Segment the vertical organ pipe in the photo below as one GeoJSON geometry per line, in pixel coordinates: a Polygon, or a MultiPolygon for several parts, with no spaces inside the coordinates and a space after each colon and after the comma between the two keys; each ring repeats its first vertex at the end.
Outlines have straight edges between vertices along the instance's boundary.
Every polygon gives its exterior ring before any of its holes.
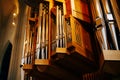
{"type": "Polygon", "coordinates": [[[96,14],[100,17],[99,18],[103,19],[101,21],[102,27],[101,31],[103,39],[103,41],[102,39],[103,43],[102,41],[103,49],[107,50],[108,48],[108,44],[106,43],[108,43],[107,39],[106,28],[105,23],[103,18],[103,14],[100,4],[100,0],[93,0],[96,2],[94,3],[96,6],[96,10],[98,14],[96,14]]]}
{"type": "Polygon", "coordinates": [[[56,35],[56,39],[57,47],[59,47],[59,6],[57,4],[56,9],[56,25],[57,29],[56,30],[57,34],[56,35]]]}
{"type": "Polygon", "coordinates": [[[112,38],[114,45],[116,50],[119,50],[117,39],[115,31],[115,27],[113,22],[112,22],[108,24],[110,25],[109,26],[112,38]]]}
{"type": "Polygon", "coordinates": [[[39,13],[38,26],[38,35],[37,33],[38,37],[37,35],[38,41],[36,49],[37,49],[36,52],[37,50],[36,54],[38,60],[40,56],[39,56],[41,52],[41,40],[42,30],[41,29],[42,25],[41,20],[42,22],[42,5],[43,7],[42,3],[40,3],[39,8],[39,13]]]}
{"type": "Polygon", "coordinates": [[[42,51],[41,55],[42,59],[45,59],[45,9],[43,12],[43,17],[42,30],[42,51]]]}
{"type": "Polygon", "coordinates": [[[24,62],[26,64],[27,64],[28,54],[30,52],[29,48],[30,50],[29,46],[30,48],[30,43],[29,45],[30,41],[30,29],[29,20],[31,11],[31,7],[28,7],[28,10],[27,14],[28,14],[27,18],[28,22],[27,23],[26,31],[25,34],[26,32],[25,37],[25,46],[26,50],[24,54],[25,59],[24,62]]]}
{"type": "Polygon", "coordinates": [[[114,45],[116,50],[119,50],[117,41],[115,28],[114,21],[114,18],[112,13],[111,12],[109,5],[108,0],[104,0],[101,2],[107,6],[102,6],[104,7],[104,11],[106,15],[108,22],[107,23],[109,27],[111,36],[112,38],[112,40],[114,44],[112,45],[114,45]],[[112,22],[109,20],[113,20],[112,22]]]}
{"type": "Polygon", "coordinates": [[[108,45],[107,42],[108,42],[107,39],[107,35],[106,37],[107,33],[106,35],[106,29],[105,24],[102,28],[102,32],[103,40],[104,49],[107,50],[108,49],[108,45]]]}
{"type": "Polygon", "coordinates": [[[46,52],[45,50],[46,54],[45,57],[47,60],[48,56],[48,30],[49,22],[48,24],[49,20],[49,14],[47,12],[46,17],[46,44],[45,42],[46,46],[46,52]]]}
{"type": "MultiPolygon", "coordinates": [[[[114,21],[113,22],[108,22],[109,28],[110,29],[110,33],[111,33],[112,39],[116,50],[119,50],[119,47],[118,47],[117,37],[116,37],[115,25],[114,25],[114,21]]],[[[106,0],[106,4],[107,5],[106,8],[107,8],[107,11],[108,13],[111,13],[109,5],[108,5],[108,0],[106,0]]],[[[111,18],[113,18],[113,14],[111,14],[111,18]]],[[[107,16],[108,18],[109,16],[107,16]]],[[[108,14],[107,14],[108,15],[108,14]]]]}
{"type": "Polygon", "coordinates": [[[63,45],[62,40],[62,23],[61,25],[62,21],[62,17],[61,10],[59,10],[59,29],[60,31],[58,37],[59,35],[60,45],[59,47],[62,47],[62,43],[63,45]]]}
{"type": "Polygon", "coordinates": [[[65,38],[65,34],[64,23],[64,15],[62,15],[62,38],[63,42],[63,46],[64,48],[66,44],[65,40],[66,42],[65,38]]]}

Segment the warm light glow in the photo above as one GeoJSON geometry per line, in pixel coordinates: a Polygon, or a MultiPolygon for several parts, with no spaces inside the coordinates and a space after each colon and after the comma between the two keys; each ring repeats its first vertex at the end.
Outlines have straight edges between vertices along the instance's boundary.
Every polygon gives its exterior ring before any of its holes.
{"type": "Polygon", "coordinates": [[[25,44],[27,44],[27,40],[25,40],[25,44]]]}
{"type": "Polygon", "coordinates": [[[100,4],[98,0],[95,0],[95,1],[97,12],[98,13],[97,16],[102,17],[101,13],[101,9],[99,4],[100,4]]]}
{"type": "Polygon", "coordinates": [[[11,22],[13,23],[11,24],[15,26],[16,25],[15,22],[11,22]]]}
{"type": "Polygon", "coordinates": [[[14,18],[16,15],[16,13],[13,13],[14,18]]]}
{"type": "Polygon", "coordinates": [[[107,13],[107,19],[109,20],[113,20],[113,16],[110,12],[108,15],[107,13]]]}
{"type": "Polygon", "coordinates": [[[71,0],[71,6],[74,11],[75,9],[75,7],[74,0],[71,0]]]}
{"type": "Polygon", "coordinates": [[[17,14],[15,15],[19,14],[19,4],[18,0],[14,0],[15,4],[15,8],[16,7],[14,12],[17,14]]]}
{"type": "Polygon", "coordinates": [[[100,13],[99,6],[99,5],[96,1],[96,6],[98,13],[100,13]]]}
{"type": "Polygon", "coordinates": [[[106,12],[109,13],[110,13],[109,4],[108,6],[108,1],[106,0],[105,2],[106,8],[106,12]]]}

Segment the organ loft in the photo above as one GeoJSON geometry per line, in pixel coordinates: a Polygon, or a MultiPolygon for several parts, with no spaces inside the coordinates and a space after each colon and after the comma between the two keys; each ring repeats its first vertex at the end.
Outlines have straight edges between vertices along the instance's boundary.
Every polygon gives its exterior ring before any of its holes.
{"type": "Polygon", "coordinates": [[[1,21],[0,28],[0,39],[1,37],[0,44],[0,80],[120,80],[120,34],[120,1],[118,0],[11,0],[11,2],[8,0],[5,1],[1,0],[0,3],[0,23],[1,21]]]}

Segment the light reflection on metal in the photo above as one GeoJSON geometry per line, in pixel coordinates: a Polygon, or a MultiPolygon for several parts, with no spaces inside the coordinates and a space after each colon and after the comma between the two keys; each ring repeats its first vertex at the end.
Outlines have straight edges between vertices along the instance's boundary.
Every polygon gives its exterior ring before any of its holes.
{"type": "Polygon", "coordinates": [[[105,12],[107,19],[108,22],[107,23],[109,27],[111,36],[112,37],[113,45],[117,51],[118,49],[119,51],[118,44],[116,34],[114,20],[115,22],[113,15],[110,10],[109,3],[108,5],[108,0],[105,0],[105,5],[107,6],[103,7],[106,9],[106,14],[105,12]]]}
{"type": "Polygon", "coordinates": [[[119,50],[117,39],[116,34],[114,23],[115,22],[110,22],[109,25],[110,31],[114,45],[116,50],[119,50]]]}
{"type": "Polygon", "coordinates": [[[49,51],[48,48],[49,50],[48,45],[48,36],[49,38],[48,33],[49,29],[48,31],[49,25],[49,14],[47,12],[46,17],[46,35],[45,46],[46,46],[45,49],[45,58],[47,59],[49,57],[48,52],[49,51]]]}
{"type": "Polygon", "coordinates": [[[96,2],[95,1],[96,6],[95,6],[98,14],[97,15],[101,18],[102,17],[100,5],[99,0],[95,0],[96,2]]]}
{"type": "Polygon", "coordinates": [[[98,40],[101,40],[98,42],[100,42],[102,49],[103,49],[107,50],[108,49],[107,40],[106,32],[106,28],[107,27],[103,26],[103,23],[102,18],[96,18],[96,28],[99,28],[101,25],[101,29],[100,30],[96,32],[96,36],[99,36],[98,40]],[[98,34],[99,33],[101,34],[98,34]]]}
{"type": "MultiPolygon", "coordinates": [[[[103,15],[101,14],[103,14],[100,4],[99,0],[95,0],[96,8],[98,15],[97,13],[98,16],[96,17],[101,18],[101,24],[102,28],[101,29],[101,33],[102,37],[101,38],[103,42],[102,43],[103,48],[102,46],[102,48],[106,50],[108,49],[108,43],[107,39],[106,28],[105,23],[103,17],[103,15]]],[[[97,21],[97,18],[96,19],[97,21]]]]}
{"type": "Polygon", "coordinates": [[[61,5],[57,5],[56,8],[56,28],[57,26],[56,31],[57,31],[56,36],[56,40],[57,48],[65,48],[65,38],[64,25],[64,19],[63,10],[63,6],[61,5]]]}
{"type": "Polygon", "coordinates": [[[57,47],[59,47],[59,6],[56,6],[56,28],[57,26],[56,30],[57,32],[56,37],[57,47]]]}
{"type": "Polygon", "coordinates": [[[42,47],[42,51],[41,56],[42,59],[45,59],[45,11],[43,11],[43,17],[42,30],[42,44],[41,42],[42,46],[40,47],[42,47]]]}
{"type": "Polygon", "coordinates": [[[37,36],[38,34],[37,38],[38,42],[36,45],[36,53],[37,59],[39,59],[41,52],[41,42],[42,30],[42,21],[41,23],[42,19],[42,9],[43,5],[44,4],[40,3],[39,8],[39,15],[38,19],[39,17],[38,22],[38,32],[37,36]]]}
{"type": "Polygon", "coordinates": [[[48,34],[49,36],[48,32],[49,20],[49,5],[45,3],[40,3],[39,8],[39,12],[38,25],[39,25],[38,28],[37,37],[36,52],[36,58],[39,59],[48,59],[48,48],[49,50],[48,45],[48,36],[49,38],[48,34]]]}
{"type": "Polygon", "coordinates": [[[59,34],[60,46],[58,47],[62,47],[62,23],[61,25],[62,21],[62,17],[61,10],[59,10],[59,32],[60,30],[59,34]]]}
{"type": "Polygon", "coordinates": [[[103,27],[102,29],[103,41],[104,49],[107,50],[108,49],[107,38],[106,34],[107,36],[106,31],[106,27],[103,27]]]}
{"type": "Polygon", "coordinates": [[[64,19],[64,15],[62,15],[62,24],[61,22],[62,26],[62,38],[63,46],[61,47],[66,47],[66,43],[65,30],[64,23],[65,23],[64,19]]]}
{"type": "Polygon", "coordinates": [[[106,12],[109,13],[110,13],[109,5],[108,4],[108,0],[105,0],[106,12]]]}

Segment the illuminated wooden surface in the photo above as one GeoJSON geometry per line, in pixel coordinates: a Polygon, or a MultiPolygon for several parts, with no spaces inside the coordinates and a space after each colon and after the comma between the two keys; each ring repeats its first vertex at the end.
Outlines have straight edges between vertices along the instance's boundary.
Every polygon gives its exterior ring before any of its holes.
{"type": "Polygon", "coordinates": [[[88,7],[88,2],[87,2],[84,0],[65,0],[66,2],[66,14],[67,12],[66,16],[69,16],[70,14],[75,17],[79,19],[90,23],[90,19],[88,7]]]}
{"type": "MultiPolygon", "coordinates": [[[[93,53],[91,41],[90,33],[84,29],[84,24],[80,22],[75,18],[72,16],[70,16],[71,25],[72,31],[72,40],[71,45],[75,47],[75,51],[76,51],[81,54],[87,58],[91,59],[92,60],[93,59],[92,55],[93,53]]],[[[70,44],[69,45],[70,47],[70,44]]]]}
{"type": "MultiPolygon", "coordinates": [[[[54,54],[51,55],[52,52],[50,51],[51,49],[51,45],[53,40],[57,40],[55,39],[51,40],[52,38],[50,37],[56,36],[55,31],[57,30],[52,28],[57,26],[53,23],[52,22],[51,17],[48,18],[51,20],[49,24],[50,24],[49,29],[49,49],[50,53],[47,55],[49,55],[48,57],[50,58],[46,59],[35,59],[35,62],[33,59],[34,65],[35,63],[34,70],[32,70],[30,74],[32,74],[36,76],[36,75],[40,75],[41,73],[41,75],[48,74],[52,76],[57,77],[59,79],[63,79],[68,80],[72,79],[72,80],[76,79],[74,80],[79,80],[78,75],[81,76],[81,74],[83,74],[89,72],[95,71],[96,66],[93,65],[92,61],[88,61],[90,60],[85,58],[89,58],[88,55],[89,54],[91,54],[91,45],[89,40],[87,40],[89,37],[89,33],[88,33],[81,27],[85,27],[81,25],[78,20],[74,18],[75,16],[70,19],[72,19],[71,21],[72,33],[73,31],[72,36],[73,36],[72,38],[72,42],[70,42],[70,47],[72,43],[72,46],[75,46],[75,50],[72,54],[68,54],[67,49],[65,48],[56,48],[54,54]],[[76,26],[78,27],[77,28],[75,29],[75,25],[76,26]],[[51,30],[51,29],[53,29],[53,34],[51,30]],[[78,30],[76,32],[76,30],[77,29],[78,30]],[[85,50],[87,49],[88,51],[85,50]],[[77,37],[76,35],[77,33],[77,37]],[[56,54],[57,53],[59,54],[56,54]],[[64,53],[66,54],[63,54],[64,53]],[[62,66],[64,67],[61,67],[62,66]]],[[[63,9],[66,10],[64,4],[65,6],[65,4],[64,0],[57,0],[55,1],[62,2],[63,4],[63,9]]],[[[54,16],[56,16],[56,7],[53,7],[51,11],[53,12],[54,16]]],[[[35,49],[36,44],[35,42],[34,45],[34,49],[35,49]]],[[[34,21],[36,20],[31,18],[32,21],[34,21]]],[[[63,14],[65,15],[65,10],[63,14]]],[[[84,21],[87,20],[86,18],[84,21]]],[[[84,14],[86,13],[87,15],[86,11],[84,14]]],[[[33,40],[36,41],[36,39],[33,40]]],[[[48,1],[50,0],[45,0],[48,1]]],[[[35,53],[35,50],[33,50],[34,51],[35,53]]],[[[51,16],[51,13],[50,14],[51,16]]],[[[35,33],[35,30],[34,31],[35,33]]],[[[90,58],[91,60],[91,57],[90,58]]]]}
{"type": "Polygon", "coordinates": [[[118,76],[120,73],[120,68],[119,70],[120,66],[120,50],[103,50],[104,62],[103,67],[103,71],[113,75],[116,76],[118,76]]]}
{"type": "Polygon", "coordinates": [[[56,0],[54,1],[60,2],[64,2],[64,0],[56,0]]]}
{"type": "Polygon", "coordinates": [[[72,14],[71,7],[71,1],[69,0],[65,0],[66,8],[66,16],[68,16],[72,14]]]}
{"type": "Polygon", "coordinates": [[[32,69],[33,67],[33,65],[31,64],[24,64],[23,67],[23,69],[32,69]]]}
{"type": "Polygon", "coordinates": [[[104,59],[106,60],[113,61],[120,61],[120,50],[103,50],[104,59]]]}
{"type": "Polygon", "coordinates": [[[67,53],[67,49],[65,48],[56,48],[56,53],[67,53]]]}
{"type": "Polygon", "coordinates": [[[49,60],[47,59],[35,59],[35,65],[49,65],[49,60]]]}

